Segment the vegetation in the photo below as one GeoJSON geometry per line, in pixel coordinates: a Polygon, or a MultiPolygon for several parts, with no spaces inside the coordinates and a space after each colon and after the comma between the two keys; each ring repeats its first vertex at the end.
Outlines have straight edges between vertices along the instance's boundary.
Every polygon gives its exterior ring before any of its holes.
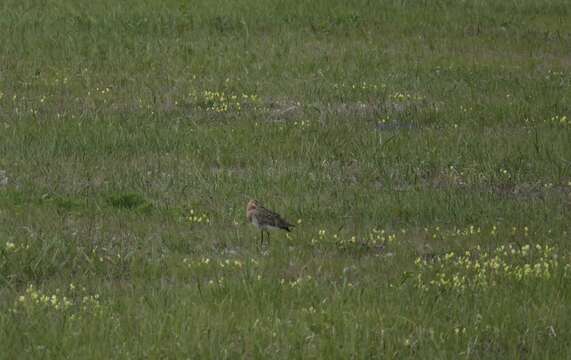
{"type": "Polygon", "coordinates": [[[126,1],[8,0],[0,3],[0,300],[0,347],[4,358],[473,358],[570,358],[571,232],[571,4],[566,0],[375,1],[303,0],[126,1]],[[245,222],[245,205],[253,197],[297,225],[293,233],[273,233],[270,245],[259,248],[259,232],[245,222]]]}

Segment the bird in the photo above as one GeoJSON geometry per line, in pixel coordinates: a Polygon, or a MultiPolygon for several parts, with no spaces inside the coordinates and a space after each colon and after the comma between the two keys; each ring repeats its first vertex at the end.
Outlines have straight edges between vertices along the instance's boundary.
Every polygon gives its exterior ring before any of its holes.
{"type": "Polygon", "coordinates": [[[246,210],[247,218],[249,222],[257,227],[261,232],[261,237],[260,246],[263,246],[264,236],[264,231],[266,231],[269,244],[270,230],[283,229],[290,233],[291,228],[295,226],[284,219],[278,214],[266,208],[257,200],[250,200],[247,205],[246,210]]]}

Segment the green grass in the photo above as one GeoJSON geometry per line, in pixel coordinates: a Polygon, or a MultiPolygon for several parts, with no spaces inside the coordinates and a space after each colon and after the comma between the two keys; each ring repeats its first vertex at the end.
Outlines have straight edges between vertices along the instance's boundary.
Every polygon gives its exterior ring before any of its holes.
{"type": "Polygon", "coordinates": [[[0,205],[0,346],[3,358],[485,358],[570,358],[571,233],[571,5],[565,0],[473,1],[194,1],[30,1],[0,3],[0,205]],[[258,247],[259,233],[245,221],[245,204],[254,197],[298,225],[292,233],[272,233],[270,246],[258,247]]]}

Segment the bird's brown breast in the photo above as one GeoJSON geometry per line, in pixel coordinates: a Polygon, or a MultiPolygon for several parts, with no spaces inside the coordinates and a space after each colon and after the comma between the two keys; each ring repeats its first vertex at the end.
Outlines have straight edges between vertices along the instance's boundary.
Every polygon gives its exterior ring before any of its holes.
{"type": "Polygon", "coordinates": [[[247,216],[248,222],[252,223],[254,214],[254,211],[252,210],[248,210],[247,212],[247,216]]]}

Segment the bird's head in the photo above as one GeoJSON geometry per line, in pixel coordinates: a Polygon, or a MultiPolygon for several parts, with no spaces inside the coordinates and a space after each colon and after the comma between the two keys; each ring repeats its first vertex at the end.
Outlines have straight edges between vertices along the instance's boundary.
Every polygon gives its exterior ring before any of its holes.
{"type": "Polygon", "coordinates": [[[250,200],[247,205],[247,211],[251,211],[256,209],[259,205],[259,202],[256,200],[250,200]]]}

